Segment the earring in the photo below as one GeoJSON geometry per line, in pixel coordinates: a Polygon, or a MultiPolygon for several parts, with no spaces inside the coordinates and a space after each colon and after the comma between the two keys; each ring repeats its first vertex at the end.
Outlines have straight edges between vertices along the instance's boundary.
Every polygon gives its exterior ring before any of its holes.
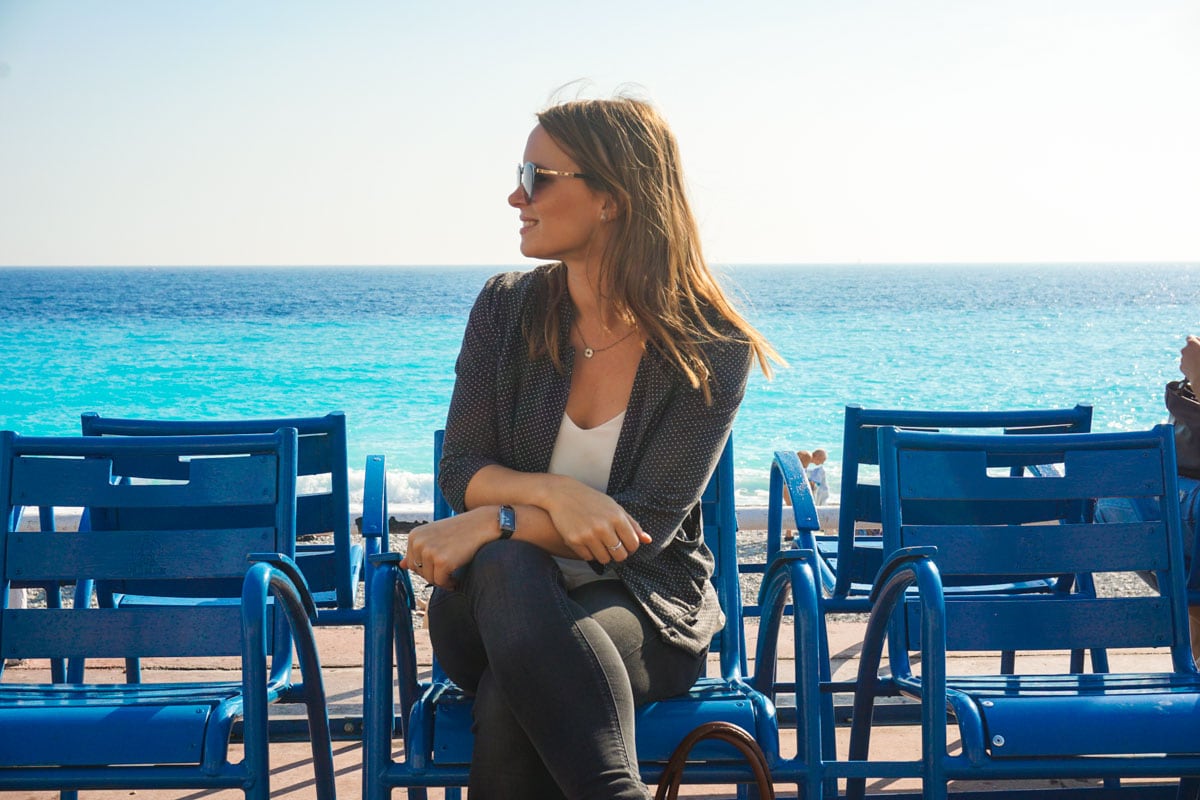
{"type": "Polygon", "coordinates": [[[601,212],[600,219],[603,222],[607,222],[608,218],[607,212],[601,212]]]}

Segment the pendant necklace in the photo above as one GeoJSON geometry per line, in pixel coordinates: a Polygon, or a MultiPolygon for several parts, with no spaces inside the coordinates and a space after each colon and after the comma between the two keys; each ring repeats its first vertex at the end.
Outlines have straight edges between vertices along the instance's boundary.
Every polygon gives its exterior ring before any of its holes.
{"type": "Polygon", "coordinates": [[[606,346],[601,348],[593,348],[588,345],[583,335],[581,327],[576,320],[575,326],[583,346],[583,354],[585,358],[590,359],[596,354],[609,350],[627,339],[637,330],[636,326],[632,327],[626,334],[617,340],[606,346]]]}

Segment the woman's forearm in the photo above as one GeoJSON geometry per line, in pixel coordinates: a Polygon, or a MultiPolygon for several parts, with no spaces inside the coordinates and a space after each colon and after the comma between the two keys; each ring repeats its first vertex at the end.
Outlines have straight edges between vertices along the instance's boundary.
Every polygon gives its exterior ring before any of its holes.
{"type": "Polygon", "coordinates": [[[547,509],[554,484],[565,479],[561,476],[539,473],[526,473],[493,464],[479,469],[471,478],[466,488],[465,505],[469,509],[484,505],[527,505],[547,509]]]}
{"type": "Polygon", "coordinates": [[[566,544],[554,525],[548,513],[543,509],[536,506],[518,503],[512,503],[516,518],[516,527],[512,538],[534,544],[553,555],[568,558],[582,558],[581,554],[576,552],[566,544]]]}
{"type": "Polygon", "coordinates": [[[479,469],[468,483],[465,500],[468,509],[506,504],[514,506],[518,513],[518,532],[522,531],[521,518],[528,518],[528,535],[519,536],[554,554],[606,563],[611,560],[623,560],[626,555],[634,552],[649,538],[638,523],[612,498],[571,477],[544,473],[526,473],[492,464],[479,469]]]}

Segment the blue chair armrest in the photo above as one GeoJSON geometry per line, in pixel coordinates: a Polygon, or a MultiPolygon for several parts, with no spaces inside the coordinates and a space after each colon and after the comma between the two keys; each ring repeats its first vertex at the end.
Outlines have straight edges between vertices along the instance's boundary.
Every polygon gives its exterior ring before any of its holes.
{"type": "Polygon", "coordinates": [[[775,702],[777,691],[776,675],[780,624],[791,599],[794,618],[794,661],[796,673],[794,686],[797,715],[795,722],[797,735],[801,745],[796,755],[787,765],[788,770],[796,770],[804,774],[806,786],[817,786],[821,781],[823,748],[832,747],[833,724],[832,715],[825,713],[820,691],[821,682],[830,679],[827,641],[823,631],[824,618],[820,606],[820,591],[814,569],[819,557],[813,550],[789,550],[781,552],[768,564],[759,593],[761,620],[756,647],[755,672],[751,682],[754,688],[775,702]]]}
{"type": "Polygon", "coordinates": [[[915,562],[925,560],[931,561],[936,555],[937,547],[907,547],[896,550],[882,566],[873,581],[870,597],[870,603],[874,606],[880,600],[880,594],[885,583],[892,579],[894,574],[906,566],[915,562]]]}
{"type": "Polygon", "coordinates": [[[373,556],[389,549],[389,512],[386,477],[386,461],[384,455],[374,454],[367,456],[365,464],[361,533],[363,537],[365,561],[362,573],[362,579],[365,587],[370,587],[373,573],[376,566],[373,556]]]}
{"type": "Polygon", "coordinates": [[[392,704],[393,668],[400,699],[401,733],[407,738],[409,712],[419,696],[419,686],[412,615],[413,603],[411,585],[407,579],[407,573],[397,566],[404,555],[397,553],[382,553],[371,557],[375,567],[368,590],[364,677],[364,743],[370,754],[363,756],[375,763],[383,763],[390,755],[389,744],[379,744],[390,742],[394,715],[392,704]]]}
{"type": "MultiPolygon", "coordinates": [[[[919,585],[923,611],[933,608],[933,621],[923,612],[923,633],[942,622],[944,617],[944,598],[939,574],[933,561],[937,547],[910,547],[898,549],[880,569],[873,584],[871,595],[872,606],[861,648],[857,678],[855,685],[850,736],[847,758],[852,761],[863,761],[867,759],[875,699],[883,693],[881,687],[890,681],[880,678],[879,672],[883,648],[888,634],[889,621],[898,608],[902,609],[907,589],[915,583],[919,585]]],[[[930,698],[944,698],[945,678],[944,670],[945,640],[941,638],[940,647],[928,636],[922,636],[922,666],[931,682],[929,693],[930,698]],[[942,668],[930,667],[934,662],[931,653],[940,648],[942,668]],[[941,695],[936,694],[938,683],[942,691],[941,695]]],[[[863,797],[864,783],[862,778],[853,778],[847,785],[846,797],[863,797]]],[[[923,704],[923,719],[929,715],[928,704],[923,704]]]]}
{"type": "Polygon", "coordinates": [[[263,563],[268,564],[283,574],[289,580],[310,623],[315,623],[318,615],[318,610],[305,577],[299,567],[294,560],[281,553],[250,553],[247,557],[248,561],[253,564],[263,563]]]}
{"type": "Polygon", "coordinates": [[[308,725],[319,794],[324,795],[323,786],[333,787],[332,737],[329,728],[327,700],[313,626],[317,613],[315,603],[299,568],[291,558],[277,553],[253,553],[247,557],[252,563],[243,582],[242,601],[242,674],[246,705],[257,704],[263,713],[244,716],[245,736],[255,736],[266,742],[266,694],[268,683],[283,683],[290,673],[291,648],[285,653],[274,652],[270,679],[266,672],[267,596],[271,595],[287,618],[303,678],[300,693],[307,710],[308,725]]]}
{"type": "Polygon", "coordinates": [[[388,502],[386,480],[386,464],[385,457],[381,455],[367,455],[364,477],[364,489],[362,515],[362,534],[368,545],[368,555],[381,552],[387,548],[381,546],[381,541],[385,541],[388,534],[388,502]]]}
{"type": "MultiPolygon", "coordinates": [[[[767,543],[769,564],[780,550],[783,520],[783,487],[787,488],[792,504],[792,522],[797,531],[797,548],[817,551],[816,535],[820,530],[820,523],[808,479],[796,453],[791,451],[776,451],[771,465],[768,501],[768,520],[767,543]]],[[[826,591],[831,591],[835,578],[833,571],[817,555],[815,564],[821,583],[826,591]]]]}
{"type": "MultiPolygon", "coordinates": [[[[405,557],[404,553],[392,551],[373,554],[368,556],[368,574],[378,567],[391,564],[398,565],[405,557]]],[[[410,611],[416,611],[416,594],[413,588],[409,574],[406,570],[399,570],[397,578],[400,582],[405,603],[410,611]]]]}
{"type": "MultiPolygon", "coordinates": [[[[792,594],[795,622],[795,645],[799,657],[802,648],[810,648],[809,639],[815,644],[820,638],[818,627],[820,623],[819,591],[814,576],[813,565],[817,557],[813,550],[782,550],[767,566],[758,595],[761,617],[756,646],[755,669],[752,687],[775,700],[775,674],[780,627],[792,594]]],[[[813,650],[805,649],[797,663],[797,670],[811,661],[813,650]]],[[[821,658],[816,660],[827,670],[827,659],[821,658]]]]}

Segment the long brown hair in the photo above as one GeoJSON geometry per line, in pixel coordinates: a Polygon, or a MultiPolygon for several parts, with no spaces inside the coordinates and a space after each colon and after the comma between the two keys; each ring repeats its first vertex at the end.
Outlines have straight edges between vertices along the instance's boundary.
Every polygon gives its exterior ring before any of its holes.
{"type": "MultiPolygon", "coordinates": [[[[775,349],[730,304],[703,258],[696,223],[686,196],[677,143],[665,121],[650,104],[632,97],[607,100],[576,100],[554,105],[536,114],[541,127],[575,161],[592,189],[610,194],[616,202],[616,222],[601,260],[600,286],[602,294],[612,302],[619,317],[639,327],[648,344],[657,348],[711,403],[710,368],[701,345],[710,341],[746,340],[767,377],[772,374],[769,360],[783,363],[775,349]],[[717,327],[722,318],[728,325],[717,327]]],[[[565,269],[552,270],[547,300],[538,304],[535,318],[527,321],[525,332],[533,356],[548,354],[557,368],[563,369],[559,357],[559,301],[566,290],[565,269]]]]}

